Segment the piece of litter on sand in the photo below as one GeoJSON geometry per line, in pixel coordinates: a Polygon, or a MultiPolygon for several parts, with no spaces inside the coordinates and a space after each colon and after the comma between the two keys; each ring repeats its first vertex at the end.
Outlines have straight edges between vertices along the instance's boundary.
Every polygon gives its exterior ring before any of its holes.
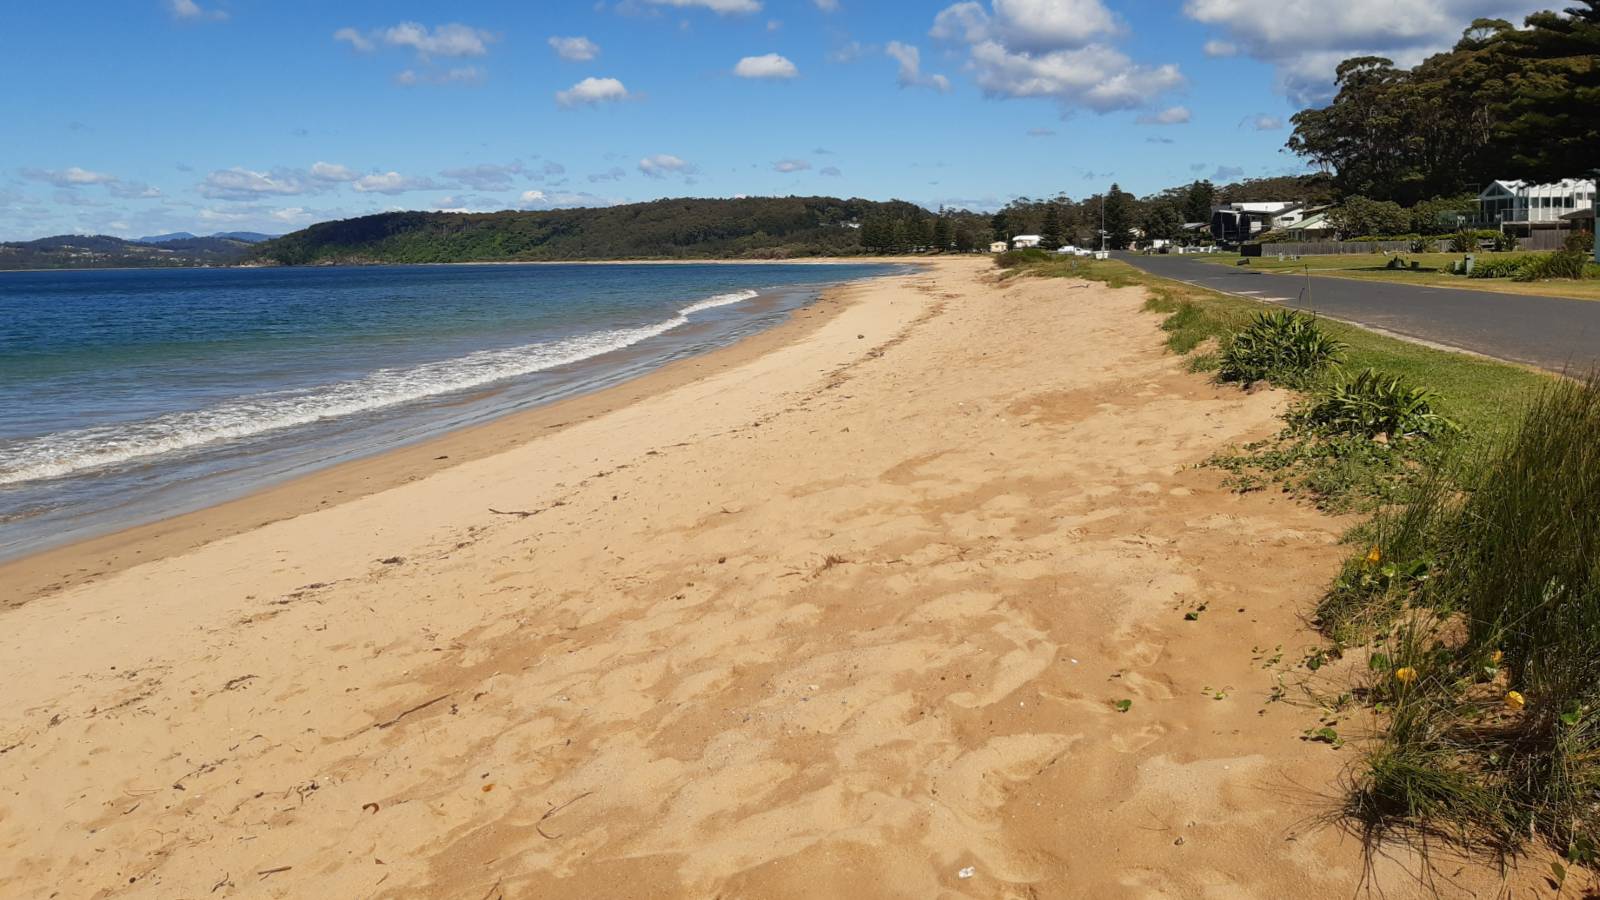
{"type": "Polygon", "coordinates": [[[957,874],[960,879],[969,879],[975,876],[975,867],[969,866],[959,870],[957,874]]]}

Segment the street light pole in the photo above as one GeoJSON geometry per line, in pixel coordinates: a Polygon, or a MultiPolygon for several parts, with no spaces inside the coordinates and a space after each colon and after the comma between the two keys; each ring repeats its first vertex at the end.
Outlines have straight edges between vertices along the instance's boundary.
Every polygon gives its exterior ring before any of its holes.
{"type": "Polygon", "coordinates": [[[1100,207],[1101,219],[1100,227],[1101,249],[1102,252],[1106,250],[1107,236],[1107,232],[1105,226],[1105,203],[1106,201],[1105,192],[1102,192],[1100,207]]]}

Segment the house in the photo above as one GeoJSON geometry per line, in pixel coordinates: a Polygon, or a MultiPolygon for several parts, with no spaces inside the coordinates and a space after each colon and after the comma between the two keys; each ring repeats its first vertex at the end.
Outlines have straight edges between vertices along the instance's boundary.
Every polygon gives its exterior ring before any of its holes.
{"type": "MultiPolygon", "coordinates": [[[[1582,232],[1597,233],[1597,218],[1596,207],[1592,205],[1587,209],[1579,209],[1561,216],[1563,220],[1573,231],[1582,232]]],[[[1596,263],[1600,263],[1600,238],[1596,238],[1593,250],[1593,258],[1596,263]]]]}
{"type": "Polygon", "coordinates": [[[1012,246],[1017,249],[1034,248],[1038,248],[1042,242],[1042,237],[1039,235],[1018,235],[1012,239],[1012,246]]]}
{"type": "Polygon", "coordinates": [[[1284,227],[1288,240],[1296,242],[1311,242],[1335,239],[1337,228],[1328,220],[1327,209],[1321,209],[1306,215],[1293,224],[1284,227]]]}
{"type": "Polygon", "coordinates": [[[1564,179],[1558,182],[1543,184],[1532,184],[1518,180],[1498,180],[1485,187],[1478,197],[1478,224],[1523,237],[1530,236],[1534,230],[1570,228],[1570,223],[1563,218],[1567,214],[1586,208],[1593,210],[1596,194],[1595,180],[1564,179]]]}
{"type": "Polygon", "coordinates": [[[1007,241],[995,241],[989,247],[989,252],[997,254],[1006,252],[1009,248],[1007,241]]]}
{"type": "Polygon", "coordinates": [[[1274,228],[1274,220],[1288,215],[1303,205],[1294,201],[1258,201],[1229,203],[1213,207],[1210,228],[1213,238],[1223,243],[1242,243],[1255,235],[1274,228]]]}

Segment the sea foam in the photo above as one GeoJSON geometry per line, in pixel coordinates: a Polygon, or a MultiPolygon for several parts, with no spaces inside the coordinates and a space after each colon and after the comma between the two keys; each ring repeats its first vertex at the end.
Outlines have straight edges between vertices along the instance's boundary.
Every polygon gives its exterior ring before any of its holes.
{"type": "Polygon", "coordinates": [[[242,398],[203,409],[169,414],[141,421],[58,432],[0,447],[0,485],[55,478],[232,441],[467,390],[577,362],[621,350],[688,324],[692,314],[756,298],[754,290],[712,296],[680,308],[672,318],[654,324],[601,331],[555,341],[537,342],[510,348],[479,351],[457,358],[426,363],[403,369],[380,369],[358,379],[304,390],[272,392],[242,398]]]}

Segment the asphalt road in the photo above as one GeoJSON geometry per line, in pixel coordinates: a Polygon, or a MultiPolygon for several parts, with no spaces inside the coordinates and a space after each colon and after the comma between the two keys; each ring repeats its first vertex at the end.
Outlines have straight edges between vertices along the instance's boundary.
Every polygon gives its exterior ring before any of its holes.
{"type": "Polygon", "coordinates": [[[1204,262],[1191,256],[1120,254],[1116,256],[1152,274],[1254,299],[1317,312],[1330,317],[1406,336],[1554,371],[1582,372],[1600,366],[1600,301],[1429,287],[1330,277],[1306,276],[1268,273],[1204,262]]]}

